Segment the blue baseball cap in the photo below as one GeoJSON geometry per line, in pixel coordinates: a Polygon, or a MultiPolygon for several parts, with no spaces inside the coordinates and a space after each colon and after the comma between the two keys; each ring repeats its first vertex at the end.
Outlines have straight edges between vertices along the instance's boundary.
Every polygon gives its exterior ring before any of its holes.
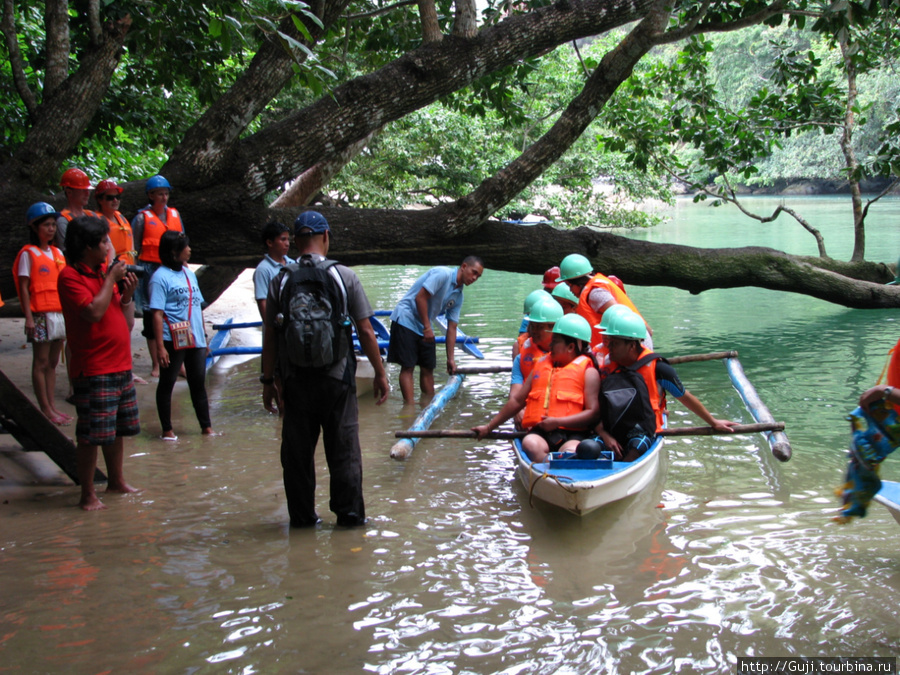
{"type": "Polygon", "coordinates": [[[305,211],[298,216],[294,223],[294,231],[295,235],[313,234],[320,234],[331,231],[327,221],[323,215],[315,211],[305,211]],[[309,230],[308,232],[303,230],[309,230]]]}

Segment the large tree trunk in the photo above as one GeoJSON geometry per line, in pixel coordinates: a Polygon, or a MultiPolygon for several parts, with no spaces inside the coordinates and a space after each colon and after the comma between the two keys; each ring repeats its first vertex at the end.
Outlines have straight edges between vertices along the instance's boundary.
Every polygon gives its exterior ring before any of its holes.
{"type": "MultiPolygon", "coordinates": [[[[445,37],[440,43],[423,46],[374,73],[353,80],[312,105],[244,139],[238,140],[254,113],[283,84],[288,60],[271,45],[264,48],[231,94],[212,106],[164,169],[176,187],[171,204],[180,210],[193,243],[194,261],[231,269],[208,277],[227,278],[242,267],[255,265],[260,257],[259,232],[270,217],[291,223],[300,209],[267,209],[262,197],[312,166],[330,163],[371,132],[489,73],[577,38],[596,34],[638,19],[643,21],[604,61],[554,127],[520,157],[459,202],[421,211],[321,208],[334,228],[332,255],[349,264],[453,264],[469,253],[481,254],[488,268],[537,273],[575,251],[589,256],[599,271],[618,275],[630,284],[668,284],[697,293],[707,289],[751,285],[806,294],[849,307],[900,307],[900,288],[880,285],[894,276],[885,266],[803,259],[762,248],[711,250],[640,242],[589,229],[563,231],[545,226],[525,227],[486,220],[547,167],[581,132],[647,49],[672,34],[661,34],[668,9],[665,0],[563,0],[481,30],[474,38],[445,37]]],[[[73,147],[108,85],[128,23],[109,27],[100,47],[83,58],[78,68],[38,110],[38,119],[14,157],[0,165],[0,219],[9,224],[21,223],[27,203],[48,198],[40,193],[73,147]]],[[[26,238],[23,227],[0,239],[0,289],[9,299],[12,289],[10,264],[26,238]]],[[[146,203],[142,183],[125,184],[121,210],[130,215],[146,203]]],[[[317,5],[319,16],[333,16],[347,0],[325,0],[317,5]]],[[[753,20],[778,9],[777,1],[753,20]]],[[[61,208],[62,194],[48,200],[61,208]]]]}

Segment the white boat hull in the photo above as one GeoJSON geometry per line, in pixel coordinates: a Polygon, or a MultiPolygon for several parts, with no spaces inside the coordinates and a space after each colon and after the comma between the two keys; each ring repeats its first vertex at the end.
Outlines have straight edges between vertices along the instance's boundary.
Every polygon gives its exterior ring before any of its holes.
{"type": "Polygon", "coordinates": [[[612,469],[579,469],[569,470],[555,466],[551,468],[548,463],[533,464],[522,450],[519,440],[514,442],[517,464],[517,475],[531,497],[559,507],[579,516],[584,516],[605,505],[625,498],[641,491],[654,479],[658,472],[661,447],[663,443],[662,437],[657,437],[650,450],[634,462],[613,462],[612,469]]]}
{"type": "Polygon", "coordinates": [[[893,481],[883,481],[882,486],[878,493],[874,496],[874,500],[884,505],[900,525],[900,483],[893,481]]]}

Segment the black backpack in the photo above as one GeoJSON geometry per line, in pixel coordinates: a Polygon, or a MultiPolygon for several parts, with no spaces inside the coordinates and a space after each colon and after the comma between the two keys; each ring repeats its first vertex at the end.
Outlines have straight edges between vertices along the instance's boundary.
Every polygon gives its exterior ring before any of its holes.
{"type": "Polygon", "coordinates": [[[297,368],[314,369],[327,369],[335,365],[351,353],[352,343],[352,325],[348,314],[346,289],[336,270],[329,270],[337,261],[325,259],[317,263],[308,255],[304,255],[297,262],[286,267],[280,284],[279,304],[283,315],[282,330],[286,355],[289,363],[297,368]]]}
{"type": "Polygon", "coordinates": [[[651,353],[643,357],[630,366],[620,366],[606,377],[601,384],[600,393],[603,428],[621,444],[625,443],[629,437],[636,435],[654,436],[656,432],[656,416],[651,403],[648,388],[641,374],[637,372],[641,367],[657,359],[665,361],[659,354],[651,353]]]}

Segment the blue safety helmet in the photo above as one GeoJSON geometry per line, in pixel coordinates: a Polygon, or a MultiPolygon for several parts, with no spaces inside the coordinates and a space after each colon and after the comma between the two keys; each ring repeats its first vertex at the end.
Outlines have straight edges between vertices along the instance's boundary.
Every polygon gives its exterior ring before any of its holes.
{"type": "Polygon", "coordinates": [[[60,215],[51,205],[45,202],[37,202],[29,207],[26,214],[26,223],[29,227],[35,220],[48,216],[53,216],[56,220],[60,215]]]}
{"type": "Polygon", "coordinates": [[[161,175],[156,175],[147,180],[145,187],[145,192],[149,194],[153,190],[161,188],[165,188],[171,190],[171,186],[165,177],[161,175]]]}

